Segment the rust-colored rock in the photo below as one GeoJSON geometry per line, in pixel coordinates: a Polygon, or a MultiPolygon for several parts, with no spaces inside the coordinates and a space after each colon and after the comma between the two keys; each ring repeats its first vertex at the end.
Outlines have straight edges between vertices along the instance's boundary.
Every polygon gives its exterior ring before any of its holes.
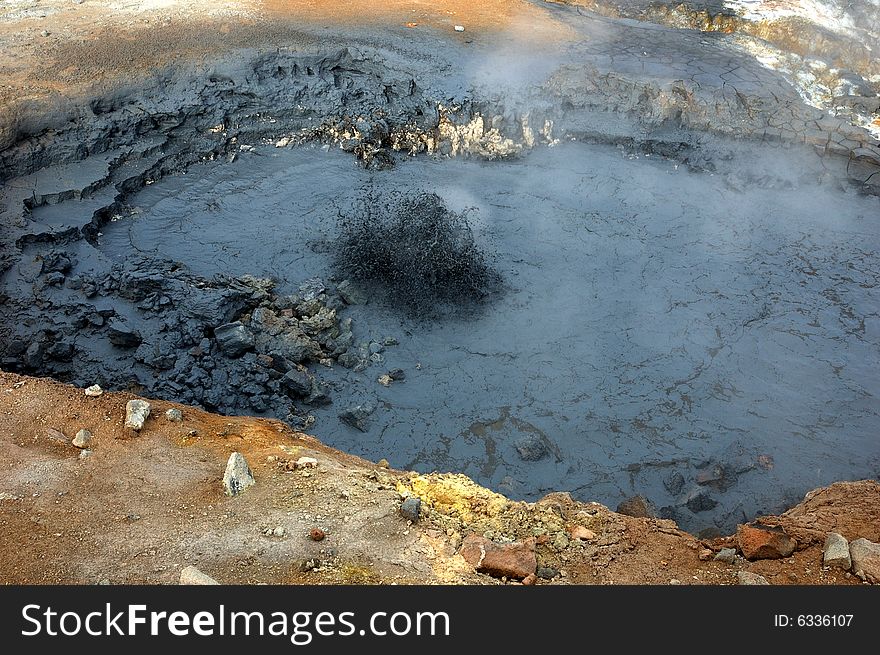
{"type": "Polygon", "coordinates": [[[498,577],[505,577],[523,579],[537,572],[537,562],[535,552],[535,539],[533,538],[507,544],[499,544],[480,536],[471,534],[464,539],[459,553],[476,571],[498,577]]]}
{"type": "Polygon", "coordinates": [[[794,551],[797,545],[796,541],[790,537],[780,528],[765,526],[739,525],[737,531],[737,544],[744,557],[749,560],[764,559],[777,559],[790,556],[794,551]]]}
{"type": "Polygon", "coordinates": [[[322,541],[326,537],[326,533],[321,529],[316,527],[311,529],[309,534],[310,538],[314,541],[322,541]]]}

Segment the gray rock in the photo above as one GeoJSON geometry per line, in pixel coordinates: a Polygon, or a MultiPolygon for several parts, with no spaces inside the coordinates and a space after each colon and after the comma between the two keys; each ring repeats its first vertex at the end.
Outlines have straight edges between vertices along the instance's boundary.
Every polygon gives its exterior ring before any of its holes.
{"type": "Polygon", "coordinates": [[[860,538],[850,543],[850,552],[852,563],[852,570],[856,575],[873,583],[880,583],[880,544],[875,543],[864,538],[860,538]]]}
{"type": "Polygon", "coordinates": [[[714,560],[722,562],[728,564],[734,564],[736,557],[736,552],[737,552],[735,548],[723,548],[720,552],[715,555],[714,560]]]}
{"type": "Polygon", "coordinates": [[[166,410],[165,414],[166,420],[170,422],[182,422],[183,416],[181,410],[174,408],[166,410]]]}
{"type": "Polygon", "coordinates": [[[85,429],[80,429],[76,434],[71,443],[76,447],[82,449],[88,448],[89,445],[93,436],[91,432],[85,429]]]}
{"type": "Polygon", "coordinates": [[[228,460],[223,480],[224,492],[229,496],[235,496],[239,494],[249,487],[255,484],[255,480],[247,462],[243,455],[238,452],[233,452],[230,456],[228,460]]]}
{"type": "Polygon", "coordinates": [[[515,443],[515,447],[521,460],[530,462],[539,461],[548,455],[549,449],[546,443],[539,435],[533,434],[526,434],[515,443]]]}
{"type": "Polygon", "coordinates": [[[287,392],[298,397],[306,397],[312,392],[313,379],[308,373],[295,369],[291,369],[280,379],[280,383],[287,392]]]}
{"type": "Polygon", "coordinates": [[[826,537],[823,552],[823,564],[827,566],[840,568],[846,571],[850,569],[852,563],[848,541],[839,533],[831,532],[826,537]]]}
{"type": "Polygon", "coordinates": [[[409,496],[401,504],[399,512],[402,517],[414,523],[418,522],[420,517],[421,500],[419,497],[409,496]]]}
{"type": "Polygon", "coordinates": [[[763,576],[747,571],[737,571],[737,581],[739,585],[769,585],[769,582],[763,576]]]}
{"type": "Polygon", "coordinates": [[[344,302],[349,305],[366,304],[368,301],[368,296],[354,283],[349,280],[343,280],[337,287],[337,292],[344,302]]]}
{"type": "Polygon", "coordinates": [[[139,332],[120,319],[114,318],[109,322],[108,327],[109,339],[112,344],[121,348],[133,348],[138,346],[142,343],[142,338],[139,332]]]}
{"type": "Polygon", "coordinates": [[[249,350],[254,347],[255,341],[253,333],[244,325],[241,322],[237,321],[222,325],[214,329],[214,335],[220,349],[225,355],[232,358],[239,357],[249,350]]]}
{"type": "Polygon", "coordinates": [[[386,373],[390,379],[394,381],[402,381],[406,379],[406,374],[404,370],[399,368],[394,369],[390,370],[386,373]]]}
{"type": "Polygon", "coordinates": [[[193,566],[188,566],[181,570],[179,585],[219,585],[219,583],[214,579],[193,566]]]}
{"type": "Polygon", "coordinates": [[[620,503],[617,508],[617,513],[639,518],[650,518],[654,517],[654,513],[650,503],[644,496],[636,495],[625,500],[620,503]]]}
{"type": "Polygon", "coordinates": [[[278,526],[272,530],[272,536],[276,537],[281,538],[285,536],[287,532],[285,527],[281,526],[278,526]]]}
{"type": "Polygon", "coordinates": [[[148,402],[142,400],[132,400],[127,402],[126,407],[125,427],[138,431],[142,429],[146,420],[150,416],[151,406],[148,402]]]}
{"type": "Polygon", "coordinates": [[[364,403],[349,408],[339,413],[338,418],[343,422],[357,429],[362,432],[366,432],[368,429],[367,418],[375,411],[376,407],[371,403],[364,403]]]}
{"type": "Polygon", "coordinates": [[[665,488],[671,495],[676,496],[681,492],[685,484],[684,476],[679,471],[674,471],[663,480],[663,484],[665,488]]]}

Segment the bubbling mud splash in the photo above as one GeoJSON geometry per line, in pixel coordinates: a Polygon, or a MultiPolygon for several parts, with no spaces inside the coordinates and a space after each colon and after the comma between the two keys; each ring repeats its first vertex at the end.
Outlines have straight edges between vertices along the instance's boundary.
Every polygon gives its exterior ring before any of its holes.
{"type": "Polygon", "coordinates": [[[476,241],[468,218],[469,210],[458,212],[451,211],[436,193],[420,192],[405,195],[397,191],[378,191],[369,188],[354,204],[353,208],[339,213],[339,232],[334,245],[334,265],[339,275],[380,290],[385,299],[415,317],[436,317],[455,307],[473,307],[481,304],[500,289],[501,277],[490,267],[488,254],[476,241]]]}

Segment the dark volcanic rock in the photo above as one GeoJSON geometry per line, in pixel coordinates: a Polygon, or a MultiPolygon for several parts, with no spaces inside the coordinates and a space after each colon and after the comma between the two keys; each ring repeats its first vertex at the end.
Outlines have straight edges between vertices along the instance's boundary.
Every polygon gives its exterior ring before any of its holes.
{"type": "Polygon", "coordinates": [[[363,432],[367,432],[367,419],[375,410],[375,406],[371,403],[364,403],[347,409],[339,413],[338,418],[343,422],[363,432]]]}
{"type": "Polygon", "coordinates": [[[108,328],[109,340],[114,345],[121,348],[134,348],[141,344],[142,340],[140,333],[123,320],[116,318],[109,321],[108,328]]]}
{"type": "Polygon", "coordinates": [[[215,328],[214,335],[222,352],[227,356],[232,358],[239,357],[249,350],[254,347],[255,341],[253,333],[245,326],[240,322],[236,321],[215,328]]]}
{"type": "Polygon", "coordinates": [[[696,513],[713,510],[718,504],[709,494],[704,491],[701,491],[690,496],[686,503],[687,508],[693,512],[696,513]]]}
{"type": "Polygon", "coordinates": [[[685,484],[684,476],[679,471],[673,471],[662,481],[665,488],[671,495],[676,496],[681,492],[685,484]]]}
{"type": "Polygon", "coordinates": [[[306,397],[311,393],[314,380],[308,373],[297,369],[291,369],[280,379],[281,385],[288,393],[298,397],[306,397]]]}

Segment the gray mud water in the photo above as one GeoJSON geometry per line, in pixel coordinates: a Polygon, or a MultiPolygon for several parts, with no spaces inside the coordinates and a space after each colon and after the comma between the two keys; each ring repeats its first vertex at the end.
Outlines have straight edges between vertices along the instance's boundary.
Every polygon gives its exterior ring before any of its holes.
{"type": "MultiPolygon", "coordinates": [[[[741,90],[719,112],[715,134],[698,130],[715,98],[706,80],[675,108],[655,78],[645,81],[641,97],[606,75],[606,88],[556,81],[561,99],[545,100],[533,131],[508,104],[492,122],[499,131],[473,128],[478,102],[453,127],[428,111],[433,95],[398,72],[386,86],[374,72],[377,58],[313,57],[298,68],[281,54],[259,60],[251,73],[217,75],[189,109],[171,117],[164,99],[148,127],[118,99],[98,113],[91,157],[78,157],[61,144],[56,165],[49,161],[51,147],[20,146],[3,159],[20,173],[2,188],[3,267],[0,323],[2,367],[52,376],[84,386],[127,388],[224,412],[274,416],[314,433],[329,445],[404,469],[460,471],[513,497],[532,499],[555,489],[611,505],[639,493],[688,530],[726,530],[761,513],[780,511],[820,484],[880,475],[880,380],[879,201],[866,186],[874,171],[860,156],[831,160],[808,145],[780,141],[780,129],[768,126],[762,139],[730,140],[728,135],[775,111],[759,92],[765,72],[754,70],[753,95],[741,90]],[[489,253],[506,289],[477,310],[437,319],[413,319],[391,300],[334,279],[333,259],[337,212],[354,206],[366,189],[438,194],[451,210],[469,212],[477,243],[489,253]],[[385,119],[368,125],[338,118],[294,147],[274,147],[277,137],[301,129],[323,111],[385,103],[385,119]],[[242,90],[251,84],[272,101],[316,105],[269,120],[242,90]],[[115,119],[136,135],[117,141],[105,136],[115,119]],[[627,115],[595,110],[600,96],[627,115]],[[578,93],[593,95],[588,108],[569,102],[578,93]],[[431,152],[407,158],[392,150],[431,152]]],[[[753,74],[738,59],[740,81],[753,74]]]]}

